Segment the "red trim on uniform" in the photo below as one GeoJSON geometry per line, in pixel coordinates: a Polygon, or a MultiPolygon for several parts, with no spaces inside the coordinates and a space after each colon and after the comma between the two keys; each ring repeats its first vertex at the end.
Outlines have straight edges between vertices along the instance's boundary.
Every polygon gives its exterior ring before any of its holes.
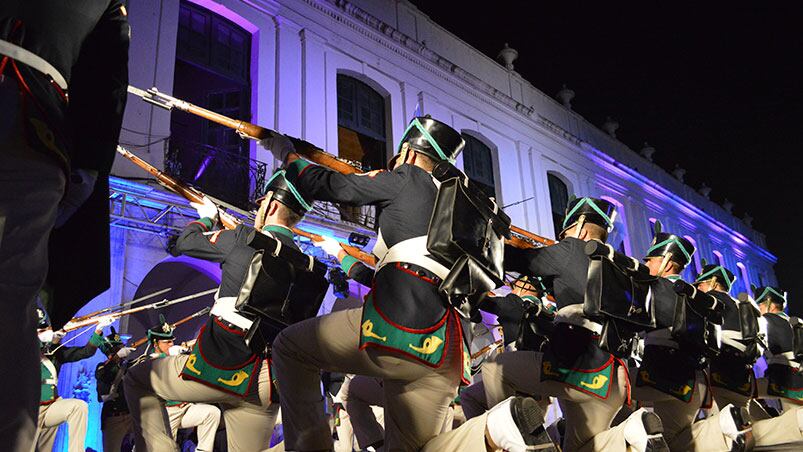
{"type": "Polygon", "coordinates": [[[220,321],[220,319],[216,316],[212,317],[216,324],[228,332],[239,336],[245,336],[246,333],[240,330],[230,328],[226,325],[220,321]]]}
{"type": "MultiPolygon", "coordinates": [[[[358,349],[362,351],[369,347],[373,347],[381,349],[388,352],[406,357],[421,363],[428,366],[432,368],[440,368],[443,364],[446,354],[446,352],[442,355],[441,360],[437,363],[434,364],[428,361],[424,360],[419,357],[398,349],[383,345],[372,342],[364,342],[358,349]]],[[[448,337],[446,342],[448,344],[448,337]]]]}
{"type": "Polygon", "coordinates": [[[240,394],[209,382],[185,373],[184,374],[182,369],[182,373],[179,374],[180,378],[197,382],[206,386],[220,391],[226,393],[239,397],[244,398],[250,394],[251,386],[254,380],[253,375],[255,373],[252,369],[252,373],[249,378],[250,380],[244,394],[240,394]]]}
{"type": "Polygon", "coordinates": [[[349,267],[347,271],[346,270],[346,275],[349,276],[351,271],[354,267],[359,261],[354,261],[349,267]]]}
{"type": "Polygon", "coordinates": [[[597,368],[588,370],[582,369],[580,369],[570,368],[570,370],[578,372],[587,373],[593,373],[598,372],[606,368],[612,362],[615,360],[614,356],[611,354],[604,364],[597,368]]]}
{"type": "Polygon", "coordinates": [[[204,230],[205,231],[209,231],[209,228],[203,223],[197,220],[196,220],[189,223],[188,226],[195,224],[197,224],[201,226],[204,230]]]}
{"type": "Polygon", "coordinates": [[[420,275],[416,272],[412,270],[404,268],[400,262],[396,262],[396,268],[411,275],[423,280],[431,284],[436,284],[436,282],[431,278],[421,275],[420,275]]]}
{"type": "Polygon", "coordinates": [[[299,180],[302,174],[309,168],[318,165],[309,164],[305,166],[301,169],[301,170],[296,176],[296,180],[299,180]]]}
{"type": "Polygon", "coordinates": [[[396,323],[392,321],[380,310],[375,301],[376,300],[371,299],[374,303],[374,308],[381,317],[387,322],[391,325],[403,331],[410,333],[417,334],[421,334],[430,333],[436,330],[442,326],[446,321],[450,312],[450,308],[448,308],[441,320],[437,322],[434,326],[428,328],[422,329],[416,329],[405,327],[396,323]]]}
{"type": "MultiPolygon", "coordinates": [[[[621,365],[624,370],[626,387],[626,399],[625,401],[628,406],[632,406],[631,391],[631,383],[630,378],[629,369],[625,362],[620,358],[615,358],[617,362],[621,365]]],[[[613,372],[617,372],[616,366],[614,366],[613,372]]]]}
{"type": "Polygon", "coordinates": [[[710,375],[708,370],[703,370],[704,377],[705,381],[706,392],[703,396],[703,399],[701,404],[701,408],[706,409],[711,409],[713,405],[713,387],[710,380],[710,375]]]}
{"type": "Polygon", "coordinates": [[[204,354],[202,349],[203,345],[203,341],[201,339],[201,335],[205,329],[207,325],[204,325],[201,330],[201,334],[199,334],[199,338],[197,342],[199,352],[206,363],[217,369],[222,370],[235,370],[244,367],[257,359],[257,354],[252,354],[250,358],[242,364],[236,365],[232,367],[227,367],[216,365],[207,360],[204,354]]]}

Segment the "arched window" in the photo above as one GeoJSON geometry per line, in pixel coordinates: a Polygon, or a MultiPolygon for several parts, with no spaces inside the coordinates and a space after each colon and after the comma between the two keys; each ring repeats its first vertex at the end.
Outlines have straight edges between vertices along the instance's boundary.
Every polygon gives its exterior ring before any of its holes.
{"type": "Polygon", "coordinates": [[[465,141],[465,146],[463,152],[464,169],[466,174],[472,182],[474,182],[490,197],[496,198],[493,161],[493,152],[485,143],[471,135],[463,133],[462,136],[465,141]]]}
{"type": "Polygon", "coordinates": [[[550,172],[547,172],[547,178],[550,197],[551,210],[555,233],[555,237],[557,238],[562,229],[562,223],[568,202],[569,197],[567,184],[562,179],[550,172]]]}
{"type": "Polygon", "coordinates": [[[344,74],[337,74],[338,139],[338,156],[345,159],[360,162],[364,170],[383,169],[386,165],[387,143],[386,120],[386,100],[384,96],[362,81],[344,74]]]}
{"type": "Polygon", "coordinates": [[[687,266],[685,272],[685,279],[688,281],[693,281],[700,273],[702,266],[701,267],[700,252],[697,243],[692,237],[686,235],[683,237],[690,241],[695,248],[695,253],[693,254],[691,262],[687,266]]]}
{"type": "Polygon", "coordinates": [[[724,267],[726,266],[725,263],[724,257],[720,251],[714,250],[713,253],[717,264],[724,267]]]}

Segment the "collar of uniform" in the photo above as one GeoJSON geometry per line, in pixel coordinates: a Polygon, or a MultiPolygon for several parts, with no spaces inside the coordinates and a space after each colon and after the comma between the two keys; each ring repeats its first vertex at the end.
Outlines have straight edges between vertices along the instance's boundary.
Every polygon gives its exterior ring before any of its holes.
{"type": "Polygon", "coordinates": [[[665,278],[673,282],[677,281],[681,279],[681,275],[666,275],[665,278]]]}
{"type": "Polygon", "coordinates": [[[295,237],[291,229],[281,225],[276,225],[270,224],[272,225],[266,225],[262,228],[262,232],[273,232],[284,235],[289,238],[292,239],[295,237]]]}

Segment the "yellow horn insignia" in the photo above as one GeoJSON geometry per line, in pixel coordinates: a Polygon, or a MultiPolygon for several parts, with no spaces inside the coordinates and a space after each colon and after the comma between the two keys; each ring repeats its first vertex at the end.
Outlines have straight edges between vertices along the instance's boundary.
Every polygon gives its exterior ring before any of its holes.
{"type": "Polygon", "coordinates": [[[596,375],[590,384],[583,381],[580,382],[580,385],[588,388],[594,390],[602,388],[607,381],[608,381],[608,377],[601,375],[596,375]]]}
{"type": "Polygon", "coordinates": [[[191,354],[188,359],[186,364],[186,368],[199,376],[202,372],[198,370],[194,366],[197,360],[197,356],[195,354],[191,354]]]}
{"type": "Polygon", "coordinates": [[[410,348],[419,353],[426,354],[430,354],[434,353],[443,342],[443,340],[436,336],[430,336],[424,340],[421,347],[417,347],[412,344],[408,344],[410,348]]]}
{"type": "Polygon", "coordinates": [[[221,378],[218,378],[217,381],[228,386],[234,387],[239,386],[250,376],[244,370],[240,370],[233,375],[230,380],[225,380],[221,378]]]}
{"type": "Polygon", "coordinates": [[[386,342],[388,338],[384,336],[380,336],[372,331],[374,326],[371,320],[365,320],[362,325],[362,331],[363,335],[367,337],[377,339],[386,342]]]}

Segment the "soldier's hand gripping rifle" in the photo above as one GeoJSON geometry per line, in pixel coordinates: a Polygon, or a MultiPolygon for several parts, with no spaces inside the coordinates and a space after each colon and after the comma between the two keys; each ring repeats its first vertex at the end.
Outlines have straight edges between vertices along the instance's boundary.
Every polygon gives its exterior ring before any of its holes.
{"type": "MultiPolygon", "coordinates": [[[[164,300],[146,305],[117,312],[107,315],[116,319],[124,316],[151,309],[159,309],[186,301],[204,296],[215,292],[219,289],[215,288],[193,294],[173,300],[164,300]]],[[[66,324],[62,330],[66,332],[72,331],[86,326],[98,323],[99,319],[108,316],[100,316],[66,324]]]]}
{"type": "MultiPolygon", "coordinates": [[[[155,177],[158,182],[168,189],[178,194],[193,203],[203,203],[205,194],[181,182],[161,171],[149,163],[140,158],[121,146],[118,146],[116,151],[126,158],[155,177]]],[[[353,246],[341,243],[341,246],[347,254],[372,266],[376,266],[376,259],[371,255],[353,246]]],[[[220,222],[227,229],[234,229],[241,223],[239,219],[224,211],[218,208],[220,222]]],[[[325,239],[321,235],[315,234],[296,228],[292,228],[293,232],[298,235],[309,239],[315,242],[319,242],[325,239]]],[[[216,113],[209,112],[218,116],[216,113]]]]}
{"type": "MultiPolygon", "coordinates": [[[[162,93],[155,88],[144,90],[129,85],[128,92],[140,97],[147,102],[168,110],[176,109],[199,116],[221,125],[234,129],[241,137],[259,140],[272,137],[277,132],[245,121],[233,119],[182,100],[162,93]]],[[[313,162],[344,174],[361,173],[358,169],[306,141],[288,136],[298,154],[313,162]]],[[[507,241],[511,246],[522,248],[532,248],[537,246],[552,245],[555,241],[540,236],[511,224],[510,231],[516,235],[507,241]]],[[[359,259],[363,260],[351,253],[346,250],[349,254],[359,259]]]]}

